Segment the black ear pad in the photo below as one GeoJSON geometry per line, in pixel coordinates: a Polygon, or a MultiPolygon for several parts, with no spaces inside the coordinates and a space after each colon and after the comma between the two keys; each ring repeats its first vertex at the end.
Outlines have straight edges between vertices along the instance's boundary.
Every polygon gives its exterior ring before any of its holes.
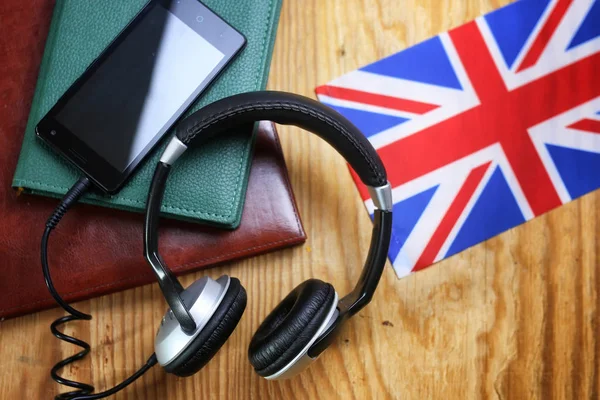
{"type": "Polygon", "coordinates": [[[316,279],[310,279],[299,285],[287,296],[281,302],[268,316],[256,331],[249,346],[248,356],[251,364],[259,375],[267,377],[278,371],[292,361],[311,340],[325,320],[335,298],[335,291],[332,285],[316,279]]]}
{"type": "Polygon", "coordinates": [[[183,377],[192,375],[198,371],[208,363],[229,337],[237,325],[245,309],[247,301],[246,292],[237,278],[230,278],[230,284],[224,297],[214,314],[198,335],[180,355],[164,367],[167,372],[183,377]]]}

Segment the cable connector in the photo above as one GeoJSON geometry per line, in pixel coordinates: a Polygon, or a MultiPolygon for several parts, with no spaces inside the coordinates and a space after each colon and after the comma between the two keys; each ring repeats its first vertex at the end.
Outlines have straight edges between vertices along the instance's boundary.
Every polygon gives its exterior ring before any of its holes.
{"type": "Polygon", "coordinates": [[[50,229],[54,229],[68,210],[76,203],[89,188],[91,185],[91,181],[85,176],[83,176],[73,185],[65,195],[46,223],[46,227],[50,229]]]}

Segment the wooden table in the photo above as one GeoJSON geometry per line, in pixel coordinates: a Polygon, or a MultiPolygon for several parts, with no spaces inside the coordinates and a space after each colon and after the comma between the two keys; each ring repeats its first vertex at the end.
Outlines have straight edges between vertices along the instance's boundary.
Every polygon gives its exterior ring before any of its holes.
{"type": "MultiPolygon", "coordinates": [[[[306,245],[205,271],[213,277],[226,273],[240,278],[248,293],[248,308],[237,330],[211,363],[193,378],[182,379],[167,375],[158,366],[116,398],[168,399],[215,398],[416,398],[479,398],[600,399],[600,341],[599,337],[600,285],[599,263],[600,192],[595,192],[400,281],[388,267],[372,303],[346,326],[337,340],[307,372],[291,380],[271,383],[255,375],[245,356],[251,336],[264,317],[294,286],[313,276],[333,283],[340,294],[349,291],[356,280],[368,246],[370,223],[343,160],[320,140],[294,129],[280,129],[292,182],[309,237],[306,245]]],[[[509,0],[286,0],[283,7],[268,87],[313,96],[315,86],[506,4],[509,0]]],[[[155,329],[166,306],[156,284],[80,303],[77,307],[94,315],[93,323],[73,323],[66,330],[93,343],[92,357],[67,369],[67,376],[90,382],[102,390],[119,382],[138,368],[152,351],[155,329]]],[[[0,323],[3,353],[0,363],[0,398],[49,398],[60,389],[47,377],[50,365],[74,351],[74,347],[61,344],[49,334],[48,325],[63,312],[52,310],[0,323]]],[[[203,272],[183,277],[185,286],[201,276],[203,272]]]]}

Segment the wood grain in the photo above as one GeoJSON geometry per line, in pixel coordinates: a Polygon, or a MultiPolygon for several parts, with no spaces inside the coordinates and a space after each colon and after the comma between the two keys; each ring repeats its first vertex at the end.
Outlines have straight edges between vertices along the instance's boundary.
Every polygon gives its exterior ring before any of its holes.
{"type": "MultiPolygon", "coordinates": [[[[289,381],[267,382],[253,373],[245,355],[252,334],[269,310],[296,285],[312,276],[331,282],[340,294],[348,291],[356,280],[368,246],[371,225],[343,161],[321,140],[288,127],[280,129],[291,178],[309,238],[304,246],[225,265],[206,272],[215,278],[224,273],[238,277],[248,290],[248,308],[238,328],[212,362],[193,378],[182,379],[167,375],[157,367],[116,398],[171,399],[206,398],[330,398],[353,399],[375,398],[520,399],[600,399],[600,347],[598,314],[600,310],[599,191],[591,194],[400,281],[388,267],[373,302],[348,324],[331,348],[305,373],[289,381]]],[[[268,87],[313,96],[314,87],[351,70],[505,5],[507,0],[289,0],[284,2],[268,87]]],[[[138,368],[152,351],[155,329],[166,307],[156,284],[76,304],[94,315],[92,323],[71,323],[66,331],[93,343],[92,357],[69,368],[67,376],[92,383],[100,389],[115,385],[138,368]]],[[[75,351],[73,347],[59,342],[49,334],[48,324],[63,312],[54,310],[0,322],[0,398],[51,398],[60,388],[48,378],[51,364],[75,351]]],[[[199,273],[182,278],[186,285],[203,275],[199,273]]]]}

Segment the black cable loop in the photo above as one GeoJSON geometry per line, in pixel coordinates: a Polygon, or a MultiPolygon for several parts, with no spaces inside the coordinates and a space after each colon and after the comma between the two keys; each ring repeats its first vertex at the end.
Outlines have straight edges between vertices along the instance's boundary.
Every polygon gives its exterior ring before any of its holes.
{"type": "Polygon", "coordinates": [[[95,389],[92,385],[64,378],[58,374],[61,369],[68,365],[85,357],[90,351],[90,346],[87,342],[68,335],[58,330],[58,327],[68,322],[80,320],[92,320],[92,315],[80,311],[67,304],[58,293],[52,282],[48,261],[48,242],[50,234],[71,206],[76,203],[92,184],[87,177],[83,177],[69,190],[59,205],[47,221],[41,242],[41,259],[43,274],[47,288],[54,299],[69,315],[58,318],[51,325],[50,329],[53,335],[59,339],[82,348],[81,351],[60,361],[53,366],[50,374],[52,379],[62,385],[77,389],[73,391],[62,393],[55,396],[55,400],[84,400],[99,399],[116,393],[137,379],[158,362],[154,353],[142,367],[131,376],[115,387],[100,393],[92,394],[95,389]]]}

